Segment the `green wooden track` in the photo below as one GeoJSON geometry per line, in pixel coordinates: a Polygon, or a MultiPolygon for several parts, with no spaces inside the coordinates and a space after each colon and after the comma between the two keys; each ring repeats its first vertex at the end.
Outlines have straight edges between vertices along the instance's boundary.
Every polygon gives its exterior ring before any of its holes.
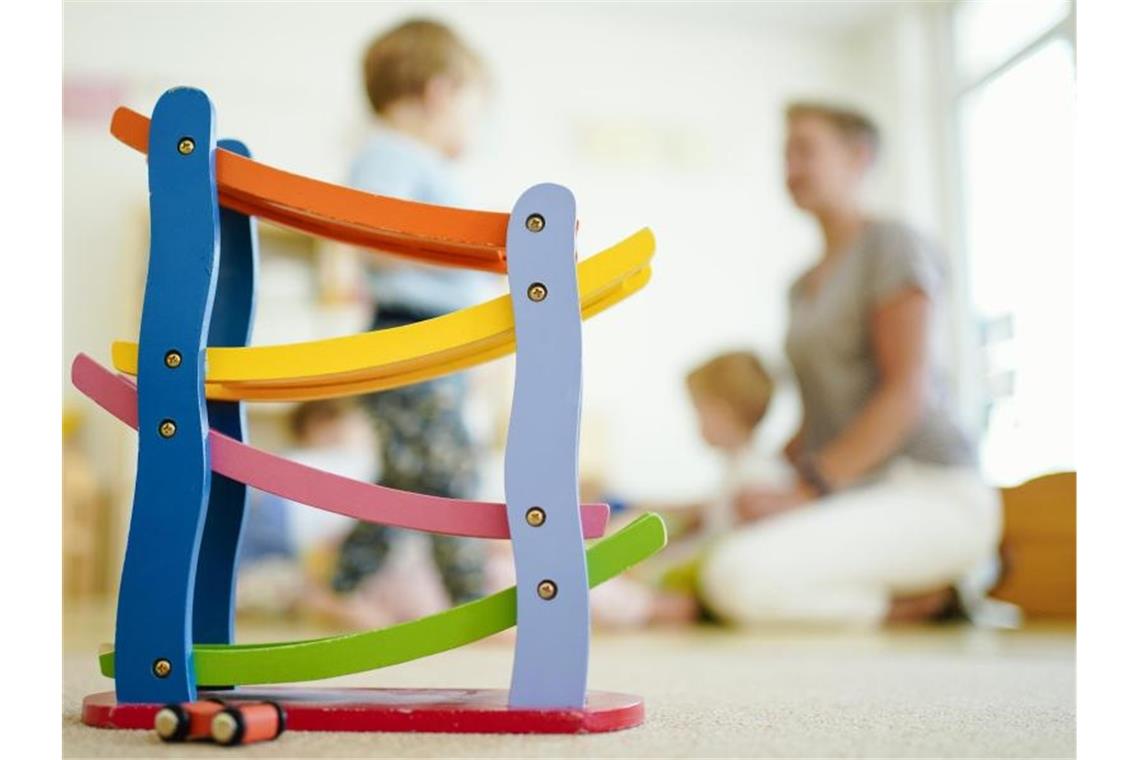
{"type": "MultiPolygon", "coordinates": [[[[200,684],[262,684],[306,681],[335,677],[398,664],[462,646],[507,629],[516,623],[516,588],[513,587],[434,615],[378,630],[292,642],[234,645],[197,644],[193,647],[196,678],[200,684]]],[[[664,522],[658,514],[645,514],[611,536],[595,542],[586,552],[590,587],[597,586],[664,548],[667,539],[664,522]]],[[[114,677],[114,650],[99,655],[101,672],[107,677],[114,677]]]]}

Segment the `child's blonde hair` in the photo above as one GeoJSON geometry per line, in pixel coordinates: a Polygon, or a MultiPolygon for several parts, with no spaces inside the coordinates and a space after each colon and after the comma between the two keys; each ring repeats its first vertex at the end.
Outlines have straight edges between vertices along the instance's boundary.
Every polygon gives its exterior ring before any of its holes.
{"type": "Polygon", "coordinates": [[[365,89],[374,112],[382,113],[393,103],[405,97],[422,95],[430,81],[437,76],[448,76],[465,83],[483,76],[484,68],[481,58],[447,26],[431,20],[413,19],[403,23],[375,38],[367,48],[363,61],[365,89]]]}
{"type": "Polygon", "coordinates": [[[686,384],[693,399],[705,398],[722,401],[729,405],[741,423],[751,430],[759,424],[767,409],[774,390],[773,381],[757,356],[749,351],[734,351],[715,356],[689,372],[686,378],[686,384]]]}
{"type": "Polygon", "coordinates": [[[288,418],[289,430],[296,442],[303,442],[314,427],[331,422],[337,422],[345,418],[357,408],[357,404],[353,399],[320,399],[301,403],[291,412],[288,418]]]}

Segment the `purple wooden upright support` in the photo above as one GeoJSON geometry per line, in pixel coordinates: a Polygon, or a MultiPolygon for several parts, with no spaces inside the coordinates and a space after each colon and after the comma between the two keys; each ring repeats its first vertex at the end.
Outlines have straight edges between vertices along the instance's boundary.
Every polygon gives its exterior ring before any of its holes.
{"type": "Polygon", "coordinates": [[[510,695],[512,708],[582,708],[585,702],[589,641],[588,584],[579,508],[578,455],[581,404],[582,338],[575,249],[576,209],[573,195],[564,187],[544,183],[526,190],[512,210],[507,233],[507,262],[517,345],[515,382],[506,453],[505,491],[517,579],[518,626],[510,695]]]}

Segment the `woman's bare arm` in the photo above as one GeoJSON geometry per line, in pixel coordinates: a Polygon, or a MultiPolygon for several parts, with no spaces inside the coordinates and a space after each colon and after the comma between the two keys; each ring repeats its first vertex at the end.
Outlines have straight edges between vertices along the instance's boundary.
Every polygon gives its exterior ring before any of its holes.
{"type": "Polygon", "coordinates": [[[804,435],[804,425],[802,421],[796,432],[787,442],[782,450],[785,459],[789,462],[794,464],[799,458],[802,452],[803,439],[804,435]]]}
{"type": "MultiPolygon", "coordinates": [[[[833,489],[840,489],[852,483],[891,455],[902,445],[921,415],[924,401],[924,375],[929,352],[927,327],[930,317],[930,300],[921,290],[911,287],[879,307],[871,317],[873,349],[880,380],[874,394],[848,427],[820,452],[815,461],[815,468],[833,489]]],[[[809,503],[820,495],[815,486],[801,479],[792,489],[745,488],[737,496],[735,502],[737,514],[744,521],[763,519],[809,503]]]]}
{"type": "Polygon", "coordinates": [[[840,434],[819,453],[815,464],[823,478],[834,488],[841,488],[853,482],[891,456],[903,444],[922,414],[926,391],[925,374],[929,359],[928,332],[931,308],[930,298],[921,290],[912,286],[877,308],[871,317],[871,336],[879,379],[875,392],[860,412],[840,434]]]}

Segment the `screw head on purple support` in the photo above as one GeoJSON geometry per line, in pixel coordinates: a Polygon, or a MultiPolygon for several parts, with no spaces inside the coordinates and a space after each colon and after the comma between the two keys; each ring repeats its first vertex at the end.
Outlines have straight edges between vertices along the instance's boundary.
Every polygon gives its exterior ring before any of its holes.
{"type": "Polygon", "coordinates": [[[529,286],[527,292],[529,299],[534,302],[541,302],[548,296],[548,290],[544,284],[536,282],[529,286]]]}

